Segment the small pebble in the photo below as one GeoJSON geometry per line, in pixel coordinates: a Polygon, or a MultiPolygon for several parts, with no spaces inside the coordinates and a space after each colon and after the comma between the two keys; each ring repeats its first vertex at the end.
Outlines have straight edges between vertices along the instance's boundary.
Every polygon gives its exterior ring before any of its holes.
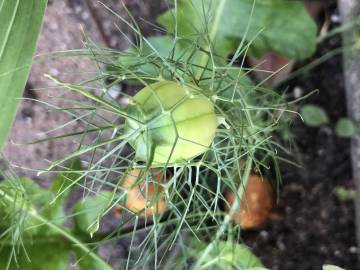
{"type": "Polygon", "coordinates": [[[330,18],[331,22],[336,23],[340,23],[341,21],[341,19],[339,15],[337,14],[332,14],[330,18]]]}
{"type": "Polygon", "coordinates": [[[294,95],[295,100],[296,99],[301,97],[303,93],[302,87],[301,89],[299,86],[296,86],[293,91],[294,95]]]}
{"type": "Polygon", "coordinates": [[[352,245],[349,249],[349,252],[353,254],[356,254],[357,252],[357,247],[353,246],[352,245]]]}
{"type": "Polygon", "coordinates": [[[50,68],[49,73],[53,76],[58,76],[60,74],[59,70],[58,70],[55,68],[50,68]]]}
{"type": "Polygon", "coordinates": [[[75,13],[77,14],[81,13],[82,9],[82,7],[80,6],[76,6],[74,9],[75,13]]]}
{"type": "Polygon", "coordinates": [[[263,230],[260,232],[260,236],[265,240],[267,240],[269,236],[269,233],[267,231],[263,230]]]}
{"type": "Polygon", "coordinates": [[[83,12],[81,16],[81,19],[85,21],[89,19],[90,15],[88,12],[83,12]]]}
{"type": "Polygon", "coordinates": [[[121,88],[119,85],[114,85],[110,87],[107,91],[107,95],[108,95],[114,99],[117,99],[118,98],[120,94],[122,89],[121,88]]]}
{"type": "Polygon", "coordinates": [[[341,257],[342,253],[341,255],[341,251],[337,250],[334,252],[335,257],[341,257]]]}

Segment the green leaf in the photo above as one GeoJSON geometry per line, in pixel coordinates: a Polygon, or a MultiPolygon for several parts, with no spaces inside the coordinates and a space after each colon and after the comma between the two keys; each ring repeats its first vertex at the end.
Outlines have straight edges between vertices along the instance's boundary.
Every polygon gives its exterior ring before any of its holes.
{"type": "Polygon", "coordinates": [[[183,0],[178,2],[178,11],[175,15],[173,10],[169,10],[158,18],[158,22],[165,27],[168,32],[173,34],[175,31],[175,27],[177,27],[177,34],[185,39],[194,40],[198,38],[199,33],[211,33],[210,39],[213,43],[215,53],[226,59],[228,54],[235,51],[238,44],[237,41],[226,36],[221,30],[224,17],[228,15],[226,12],[227,7],[233,6],[233,4],[238,5],[232,0],[229,1],[225,0],[217,0],[213,1],[209,0],[199,1],[189,0],[191,1],[183,0]],[[203,22],[211,22],[208,26],[203,22]],[[176,23],[175,25],[174,15],[176,18],[176,23]]]}
{"type": "Polygon", "coordinates": [[[313,127],[318,127],[322,125],[326,124],[330,121],[325,111],[321,108],[315,105],[308,104],[308,105],[303,106],[300,110],[300,112],[306,125],[313,127]]]}
{"type": "Polygon", "coordinates": [[[264,267],[262,263],[260,261],[249,249],[249,248],[244,245],[240,244],[234,244],[230,242],[220,242],[218,246],[219,255],[222,262],[220,264],[224,263],[229,265],[234,264],[239,267],[241,267],[245,269],[257,267],[264,267]]]}
{"type": "Polygon", "coordinates": [[[343,268],[341,268],[337,266],[331,265],[324,265],[323,268],[323,270],[346,270],[343,268]]]}
{"type": "Polygon", "coordinates": [[[338,186],[336,187],[335,188],[335,194],[339,200],[344,201],[350,201],[355,199],[356,195],[356,191],[353,189],[347,189],[343,187],[339,186],[338,186]]]}
{"type": "MultiPolygon", "coordinates": [[[[18,270],[22,269],[31,270],[69,270],[69,262],[70,254],[69,249],[60,241],[58,241],[54,243],[45,243],[43,244],[35,243],[23,246],[25,247],[16,255],[17,264],[13,256],[9,266],[8,270],[18,270]]],[[[0,269],[7,269],[8,260],[11,256],[12,248],[5,248],[1,249],[0,264],[0,269]]]]}
{"type": "MultiPolygon", "coordinates": [[[[221,269],[228,270],[232,269],[257,270],[262,270],[266,269],[259,259],[250,251],[248,247],[242,244],[237,244],[230,242],[220,241],[213,247],[205,260],[203,265],[204,269],[221,269]]],[[[205,246],[203,243],[198,243],[194,253],[201,256],[201,253],[205,246]]]]}
{"type": "Polygon", "coordinates": [[[349,138],[355,135],[356,133],[356,128],[352,120],[351,120],[347,118],[341,118],[341,119],[337,121],[336,125],[335,130],[337,136],[345,138],[349,138]]]}
{"type": "MultiPolygon", "coordinates": [[[[317,30],[316,25],[306,10],[302,2],[294,1],[293,2],[281,0],[258,1],[248,0],[210,0],[198,1],[180,0],[178,3],[178,11],[176,15],[177,21],[177,29],[178,35],[190,38],[195,37],[197,33],[212,32],[215,28],[217,31],[214,47],[216,53],[224,57],[230,53],[235,51],[240,41],[244,38],[248,43],[256,38],[251,47],[251,55],[260,56],[267,52],[275,52],[293,59],[303,59],[313,54],[316,46],[316,34],[317,30]],[[218,7],[224,4],[223,10],[219,20],[217,20],[215,15],[218,11],[218,7]],[[253,15],[252,10],[254,1],[255,3],[253,15]]],[[[158,22],[164,26],[168,32],[173,33],[175,28],[174,16],[174,11],[170,10],[158,18],[158,22]]]]}
{"type": "Polygon", "coordinates": [[[92,234],[96,232],[99,228],[100,220],[107,209],[111,203],[114,196],[112,192],[103,191],[94,196],[90,196],[86,197],[75,204],[73,208],[75,228],[80,231],[84,233],[88,233],[92,234]]]}
{"type": "Polygon", "coordinates": [[[18,0],[0,0],[0,113],[1,117],[0,126],[0,150],[5,144],[8,132],[14,118],[19,99],[22,95],[32,62],[32,58],[35,51],[38,36],[41,28],[43,16],[46,8],[47,0],[28,0],[24,1],[18,0]]]}

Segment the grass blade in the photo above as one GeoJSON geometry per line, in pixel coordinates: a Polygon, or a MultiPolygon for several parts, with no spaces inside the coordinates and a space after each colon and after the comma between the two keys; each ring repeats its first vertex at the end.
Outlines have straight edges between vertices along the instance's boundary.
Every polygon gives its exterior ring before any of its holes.
{"type": "Polygon", "coordinates": [[[32,58],[35,51],[38,36],[40,32],[43,18],[47,2],[47,0],[28,0],[24,1],[18,0],[0,0],[0,118],[0,150],[5,144],[8,132],[14,118],[19,99],[22,95],[29,73],[32,62],[32,58]]]}

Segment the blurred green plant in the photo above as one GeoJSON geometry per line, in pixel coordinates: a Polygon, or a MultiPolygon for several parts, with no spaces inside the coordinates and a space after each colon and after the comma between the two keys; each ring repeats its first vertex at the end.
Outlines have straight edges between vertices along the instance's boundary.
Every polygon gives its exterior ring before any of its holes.
{"type": "MultiPolygon", "coordinates": [[[[329,124],[330,121],[326,111],[319,106],[311,104],[306,104],[300,108],[300,112],[302,116],[303,120],[305,124],[311,127],[319,127],[324,125],[329,124]]],[[[351,119],[344,117],[337,120],[335,124],[335,128],[334,130],[336,135],[341,138],[350,138],[355,135],[357,130],[356,127],[351,119]]]]}
{"type": "Polygon", "coordinates": [[[303,118],[305,124],[312,127],[317,127],[328,123],[329,119],[326,113],[323,109],[318,106],[310,104],[307,104],[302,107],[301,106],[300,112],[303,118]]]}
{"type": "Polygon", "coordinates": [[[336,188],[335,186],[335,194],[339,200],[344,201],[351,201],[355,199],[356,195],[356,191],[353,189],[347,189],[341,186],[337,186],[336,188]]]}
{"type": "MultiPolygon", "coordinates": [[[[32,180],[18,177],[14,174],[3,175],[6,179],[0,183],[0,227],[0,255],[0,269],[13,270],[17,269],[38,270],[60,270],[69,269],[70,259],[71,254],[76,254],[79,267],[83,270],[108,270],[113,269],[97,255],[94,248],[82,242],[83,234],[79,234],[77,230],[65,227],[64,223],[70,218],[65,213],[64,205],[75,187],[73,183],[78,180],[82,169],[80,161],[76,160],[67,167],[55,178],[49,190],[41,187],[32,180]]],[[[80,218],[90,214],[88,210],[78,211],[74,218],[76,228],[86,226],[88,219],[80,218]]],[[[92,216],[101,214],[93,207],[90,212],[92,216]]],[[[80,204],[82,205],[90,204],[90,196],[87,201],[80,204]]]]}
{"type": "MultiPolygon", "coordinates": [[[[230,241],[226,242],[224,241],[220,241],[211,247],[213,248],[206,254],[206,257],[201,264],[197,264],[195,269],[224,270],[238,269],[249,270],[267,270],[264,266],[256,256],[250,251],[248,247],[242,244],[237,244],[230,241]]],[[[194,242],[195,249],[194,247],[192,251],[194,257],[203,255],[201,251],[207,247],[204,243],[194,242]]]]}
{"type": "Polygon", "coordinates": [[[349,138],[355,135],[357,130],[355,125],[351,119],[347,118],[342,118],[338,120],[335,127],[335,131],[338,137],[349,138]]]}
{"type": "Polygon", "coordinates": [[[333,265],[324,265],[323,268],[323,270],[344,270],[346,269],[333,265]]]}

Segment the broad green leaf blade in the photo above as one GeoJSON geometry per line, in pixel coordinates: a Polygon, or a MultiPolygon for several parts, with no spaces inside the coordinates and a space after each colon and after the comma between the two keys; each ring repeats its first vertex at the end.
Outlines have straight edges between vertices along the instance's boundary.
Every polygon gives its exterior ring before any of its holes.
{"type": "Polygon", "coordinates": [[[19,99],[22,95],[28,76],[36,46],[38,36],[40,31],[47,2],[47,0],[0,0],[0,150],[4,145],[15,114],[19,99]]]}
{"type": "MultiPolygon", "coordinates": [[[[198,1],[194,0],[186,1],[178,1],[178,11],[175,16],[173,9],[165,13],[158,18],[158,22],[165,27],[168,32],[172,33],[176,32],[181,38],[194,41],[202,34],[208,33],[209,37],[208,41],[212,43],[212,51],[225,60],[228,54],[235,51],[238,45],[238,41],[225,36],[221,31],[221,25],[223,18],[228,15],[225,12],[228,5],[231,4],[228,0],[216,0],[214,1],[210,0],[198,1]],[[207,24],[203,22],[212,22],[207,24]],[[176,17],[174,21],[174,16],[176,17]]],[[[203,43],[207,43],[203,39],[195,42],[201,42],[203,47],[208,47],[203,43]]],[[[196,64],[204,66],[207,64],[201,61],[196,64]]]]}
{"type": "Polygon", "coordinates": [[[318,127],[322,125],[326,124],[330,121],[325,111],[321,108],[315,105],[308,104],[308,105],[303,106],[300,110],[300,112],[306,125],[313,127],[318,127]]]}
{"type": "Polygon", "coordinates": [[[336,124],[335,131],[337,136],[344,138],[349,138],[355,135],[356,133],[356,128],[354,124],[350,119],[346,118],[341,118],[336,124]]]}
{"type": "MultiPolygon", "coordinates": [[[[230,242],[220,241],[213,246],[210,252],[207,256],[202,266],[203,269],[212,269],[216,270],[221,269],[225,270],[236,269],[252,270],[257,269],[262,270],[266,269],[259,259],[252,253],[248,247],[242,244],[238,244],[230,242]]],[[[206,246],[204,243],[198,243],[198,241],[195,245],[195,250],[193,251],[195,256],[200,255],[203,250],[206,246]]],[[[193,240],[193,244],[195,243],[193,240]]]]}
{"type": "Polygon", "coordinates": [[[323,270],[344,270],[346,269],[337,266],[331,265],[324,265],[323,268],[323,270]]]}
{"type": "Polygon", "coordinates": [[[24,246],[25,251],[23,250],[18,254],[16,255],[17,263],[13,259],[7,269],[8,260],[11,255],[11,248],[6,248],[2,249],[0,253],[0,269],[17,270],[23,269],[30,270],[69,270],[70,256],[69,248],[62,241],[58,241],[54,243],[49,242],[47,243],[35,243],[24,246]]]}
{"type": "Polygon", "coordinates": [[[111,204],[113,196],[114,196],[112,192],[103,191],[94,196],[89,196],[77,202],[73,208],[75,228],[80,231],[84,233],[88,233],[92,234],[96,232],[99,228],[99,224],[103,214],[111,204]]]}
{"type": "MultiPolygon", "coordinates": [[[[249,42],[255,40],[252,44],[250,53],[257,57],[267,52],[275,52],[293,59],[303,59],[313,54],[315,50],[317,26],[307,12],[302,2],[298,1],[271,0],[265,1],[255,1],[254,11],[252,12],[254,0],[211,0],[197,1],[180,0],[178,4],[177,23],[177,30],[179,35],[189,37],[196,35],[197,32],[204,32],[207,28],[211,30],[213,25],[216,21],[214,18],[219,6],[224,1],[225,1],[225,7],[217,28],[218,29],[215,42],[215,52],[225,57],[230,53],[235,51],[240,39],[244,39],[249,42]],[[204,22],[209,22],[207,26],[204,22]]],[[[174,32],[175,23],[173,11],[169,11],[159,17],[158,21],[170,32],[174,32]]]]}
{"type": "Polygon", "coordinates": [[[240,244],[236,244],[229,242],[220,242],[218,245],[219,254],[218,255],[214,249],[214,255],[219,256],[220,260],[220,264],[227,264],[228,266],[235,265],[242,269],[250,269],[256,267],[264,267],[260,261],[249,249],[249,248],[244,245],[240,244]]]}
{"type": "MultiPolygon", "coordinates": [[[[317,26],[305,8],[304,3],[297,1],[272,0],[270,1],[256,1],[254,12],[246,39],[250,41],[259,34],[252,45],[250,53],[256,56],[260,56],[267,52],[275,52],[293,59],[303,59],[309,57],[315,52],[316,44],[317,26]]],[[[242,38],[245,31],[244,22],[235,24],[230,19],[236,16],[245,19],[250,19],[248,14],[250,14],[253,0],[238,1],[232,0],[238,4],[243,3],[234,9],[230,7],[227,11],[229,15],[224,18],[226,20],[223,24],[221,31],[225,31],[224,34],[229,37],[238,37],[242,38]]]]}

